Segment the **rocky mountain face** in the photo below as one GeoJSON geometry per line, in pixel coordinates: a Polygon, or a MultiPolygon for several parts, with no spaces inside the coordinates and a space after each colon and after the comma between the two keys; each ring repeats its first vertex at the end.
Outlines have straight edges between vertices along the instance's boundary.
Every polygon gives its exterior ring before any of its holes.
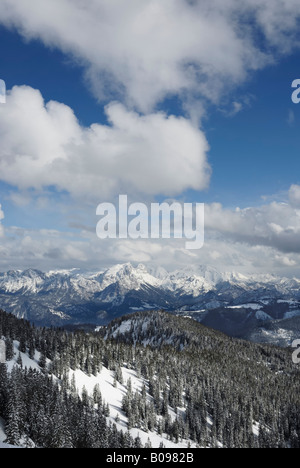
{"type": "Polygon", "coordinates": [[[124,264],[115,266],[105,271],[93,272],[84,272],[76,270],[42,272],[37,270],[11,271],[0,274],[0,307],[20,318],[25,318],[39,325],[54,326],[85,324],[104,325],[113,319],[132,312],[156,309],[164,309],[184,316],[188,316],[210,327],[215,328],[230,335],[257,341],[268,341],[283,345],[289,345],[291,340],[300,336],[300,280],[296,279],[279,278],[272,275],[246,276],[238,273],[222,273],[211,267],[203,266],[193,266],[172,272],[168,272],[162,268],[147,268],[143,265],[124,264]]]}

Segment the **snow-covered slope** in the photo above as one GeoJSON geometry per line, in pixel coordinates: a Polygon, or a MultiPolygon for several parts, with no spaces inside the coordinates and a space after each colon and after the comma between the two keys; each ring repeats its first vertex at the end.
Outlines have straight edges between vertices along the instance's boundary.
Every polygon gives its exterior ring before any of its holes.
{"type": "MultiPolygon", "coordinates": [[[[89,376],[80,370],[70,371],[69,377],[75,379],[76,387],[80,395],[84,388],[92,397],[94,388],[98,384],[101,390],[102,395],[105,402],[109,406],[110,414],[108,421],[117,426],[118,431],[128,432],[128,419],[122,409],[122,401],[127,390],[129,379],[131,382],[133,393],[137,391],[141,393],[145,384],[147,391],[147,398],[148,402],[153,401],[149,394],[149,389],[147,384],[143,379],[138,377],[136,372],[123,367],[121,368],[124,384],[116,383],[114,378],[115,372],[107,370],[105,366],[97,376],[89,376]]],[[[161,436],[154,432],[146,432],[140,429],[131,429],[130,433],[133,438],[139,437],[144,447],[149,439],[153,448],[159,448],[161,444],[169,448],[187,448],[189,444],[194,447],[197,446],[190,441],[186,440],[181,441],[177,444],[169,440],[165,434],[161,436]]],[[[172,421],[176,421],[176,415],[173,409],[169,407],[169,413],[172,421]]]]}
{"type": "Polygon", "coordinates": [[[282,350],[266,345],[257,345],[229,338],[196,322],[161,311],[138,312],[115,320],[108,326],[92,333],[71,333],[58,329],[37,328],[0,310],[0,325],[6,345],[7,371],[1,366],[0,381],[2,398],[1,415],[6,421],[0,420],[0,444],[9,443],[24,447],[67,448],[133,447],[150,446],[154,448],[225,447],[299,447],[298,429],[299,395],[289,385],[291,378],[297,383],[299,374],[291,359],[291,350],[282,350]],[[286,421],[286,429],[282,433],[282,421],[286,421]]]}
{"type": "MultiPolygon", "coordinates": [[[[99,386],[103,400],[109,409],[109,415],[106,422],[116,425],[118,431],[128,432],[128,419],[122,409],[122,402],[123,398],[126,394],[129,380],[131,384],[133,392],[142,392],[143,387],[146,386],[147,392],[147,399],[150,403],[153,399],[149,394],[149,390],[147,382],[142,378],[137,376],[137,374],[134,370],[123,367],[121,368],[123,384],[115,381],[115,372],[110,370],[103,366],[100,373],[96,375],[90,375],[78,369],[74,370],[70,369],[68,373],[69,383],[74,382],[79,396],[82,395],[83,389],[92,398],[95,386],[99,386]]],[[[188,440],[182,440],[178,443],[172,442],[164,434],[160,435],[156,432],[146,432],[140,429],[131,429],[129,432],[133,438],[139,437],[144,447],[150,440],[152,448],[159,448],[162,443],[165,447],[172,448],[179,448],[196,447],[196,444],[188,440]]],[[[31,369],[42,372],[39,365],[40,353],[36,351],[33,359],[30,359],[27,353],[19,352],[20,343],[14,340],[14,358],[7,362],[7,369],[10,374],[15,366],[20,366],[20,357],[21,359],[23,368],[31,369]]],[[[20,439],[20,447],[11,446],[5,443],[7,437],[5,431],[5,421],[0,417],[0,448],[35,448],[34,442],[20,439]]],[[[171,420],[175,421],[177,416],[172,408],[168,408],[171,420]]],[[[47,366],[51,369],[51,361],[47,359],[47,366]]]]}

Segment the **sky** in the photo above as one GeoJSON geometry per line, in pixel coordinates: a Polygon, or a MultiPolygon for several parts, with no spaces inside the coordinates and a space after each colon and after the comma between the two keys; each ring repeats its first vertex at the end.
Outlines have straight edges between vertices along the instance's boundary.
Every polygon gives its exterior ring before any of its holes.
{"type": "Polygon", "coordinates": [[[171,270],[195,264],[207,264],[226,271],[236,271],[248,274],[263,273],[300,277],[300,105],[292,101],[293,81],[300,78],[300,5],[298,0],[275,0],[271,2],[227,0],[80,0],[2,0],[0,11],[0,78],[6,82],[6,103],[0,103],[0,270],[35,268],[43,270],[69,268],[99,270],[115,264],[128,262],[162,266],[171,270]],[[205,243],[201,250],[186,250],[185,239],[98,239],[96,207],[102,203],[116,203],[121,194],[126,194],[131,202],[147,204],[166,201],[205,203],[205,243]]]}

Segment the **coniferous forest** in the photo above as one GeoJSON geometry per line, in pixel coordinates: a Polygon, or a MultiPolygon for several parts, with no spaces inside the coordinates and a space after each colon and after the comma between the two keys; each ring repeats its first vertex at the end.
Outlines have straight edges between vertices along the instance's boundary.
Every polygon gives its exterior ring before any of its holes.
{"type": "Polygon", "coordinates": [[[60,329],[39,328],[0,310],[0,336],[5,340],[7,364],[0,364],[0,416],[5,423],[6,443],[30,447],[51,448],[136,448],[151,447],[153,433],[165,438],[164,447],[186,441],[186,446],[214,448],[300,448],[300,369],[292,361],[292,351],[268,345],[255,344],[230,338],[189,319],[176,317],[164,312],[147,312],[121,318],[97,332],[71,331],[60,329]],[[101,378],[91,394],[84,390],[80,394],[70,376],[70,371],[80,369],[87,376],[99,376],[104,368],[113,372],[116,387],[125,385],[121,409],[127,422],[126,430],[120,430],[110,417],[110,409],[101,392],[101,378]],[[139,390],[134,389],[130,379],[124,383],[122,369],[131,369],[143,383],[139,390]],[[38,367],[34,369],[24,366],[23,358],[25,354],[30,360],[39,355],[38,367]],[[148,442],[143,444],[140,437],[132,435],[132,428],[149,434],[148,442]],[[14,358],[15,366],[10,365],[14,358]]]}

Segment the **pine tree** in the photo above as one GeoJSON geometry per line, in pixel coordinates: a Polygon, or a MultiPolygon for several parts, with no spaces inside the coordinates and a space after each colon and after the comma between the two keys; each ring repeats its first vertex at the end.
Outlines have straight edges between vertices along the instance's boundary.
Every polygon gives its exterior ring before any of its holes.
{"type": "Polygon", "coordinates": [[[20,352],[25,353],[26,353],[26,341],[25,334],[22,334],[20,338],[19,349],[20,352]]]}
{"type": "Polygon", "coordinates": [[[0,416],[4,418],[5,418],[5,411],[7,406],[8,398],[8,381],[7,366],[4,364],[0,364],[0,416]]]}
{"type": "Polygon", "coordinates": [[[39,367],[44,371],[46,371],[47,363],[46,359],[46,355],[42,352],[41,352],[39,361],[38,362],[39,367]]]}
{"type": "Polygon", "coordinates": [[[5,430],[7,438],[6,443],[13,445],[18,445],[22,435],[22,431],[24,422],[23,417],[23,405],[21,397],[20,388],[18,385],[20,382],[19,375],[15,367],[12,373],[13,377],[10,382],[8,395],[7,406],[5,412],[6,418],[6,426],[5,430]]]}
{"type": "Polygon", "coordinates": [[[11,361],[14,357],[14,349],[13,340],[10,338],[6,338],[6,361],[11,361]]]}
{"type": "Polygon", "coordinates": [[[23,367],[23,363],[21,353],[19,352],[18,356],[17,361],[16,361],[18,365],[22,368],[23,367]]]}
{"type": "Polygon", "coordinates": [[[101,407],[102,403],[102,396],[99,384],[96,384],[93,391],[93,399],[95,404],[99,406],[97,407],[101,407]]]}

